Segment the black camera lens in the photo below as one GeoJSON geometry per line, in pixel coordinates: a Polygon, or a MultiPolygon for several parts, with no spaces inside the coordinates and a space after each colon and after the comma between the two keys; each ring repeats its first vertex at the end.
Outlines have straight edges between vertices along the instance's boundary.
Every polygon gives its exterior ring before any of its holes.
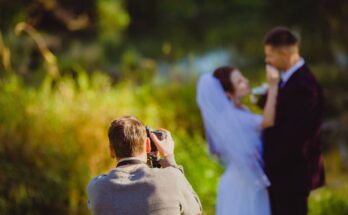
{"type": "Polygon", "coordinates": [[[154,142],[151,138],[151,133],[155,134],[158,139],[161,140],[165,139],[166,138],[166,134],[164,131],[158,130],[154,131],[154,130],[147,126],[146,127],[146,132],[147,136],[150,140],[151,150],[151,152],[147,154],[148,160],[148,165],[152,168],[160,168],[161,166],[159,162],[160,159],[159,156],[158,150],[154,142]]]}

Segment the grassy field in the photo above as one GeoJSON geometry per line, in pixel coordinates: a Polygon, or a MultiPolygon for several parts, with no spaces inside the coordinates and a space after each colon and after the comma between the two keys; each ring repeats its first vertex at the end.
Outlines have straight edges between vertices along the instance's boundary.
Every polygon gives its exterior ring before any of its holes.
{"type": "MultiPolygon", "coordinates": [[[[54,81],[48,76],[37,86],[32,86],[25,84],[21,77],[12,74],[0,79],[0,214],[88,214],[85,189],[87,184],[92,177],[106,172],[116,164],[109,157],[108,149],[107,130],[109,124],[113,119],[123,115],[134,115],[153,128],[163,127],[171,131],[176,143],[175,151],[177,162],[184,166],[186,175],[201,199],[206,214],[214,214],[215,200],[218,180],[224,169],[216,161],[208,155],[201,119],[195,100],[195,82],[180,83],[176,82],[156,84],[150,81],[141,84],[131,81],[123,81],[113,85],[110,78],[103,73],[97,72],[88,74],[82,70],[73,77],[69,75],[64,76],[54,81]]],[[[310,199],[310,215],[341,215],[348,214],[348,186],[343,183],[336,187],[332,185],[314,192],[310,199]]]]}

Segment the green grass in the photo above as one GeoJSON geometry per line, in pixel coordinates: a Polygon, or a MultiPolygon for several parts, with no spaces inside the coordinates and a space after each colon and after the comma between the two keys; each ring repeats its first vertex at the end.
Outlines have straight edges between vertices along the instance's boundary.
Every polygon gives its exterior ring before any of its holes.
{"type": "Polygon", "coordinates": [[[348,213],[348,185],[346,185],[339,188],[322,188],[319,190],[312,192],[309,203],[309,215],[347,215],[348,213]]]}
{"type": "MultiPolygon", "coordinates": [[[[214,214],[216,194],[218,179],[224,170],[208,154],[203,132],[203,128],[200,114],[195,101],[195,82],[154,84],[149,80],[142,84],[130,81],[123,81],[113,85],[109,77],[102,73],[97,72],[89,75],[81,69],[75,78],[67,75],[54,82],[47,76],[39,86],[34,87],[24,84],[20,76],[12,75],[0,79],[0,214],[88,214],[85,189],[87,184],[92,177],[106,172],[116,164],[109,157],[108,149],[107,130],[109,124],[114,118],[124,115],[134,115],[153,128],[163,127],[168,129],[172,132],[176,145],[175,151],[177,162],[184,166],[186,175],[199,195],[202,202],[205,214],[214,214]]],[[[347,188],[337,189],[329,187],[316,191],[311,195],[309,207],[311,215],[334,215],[347,214],[348,203],[347,188]]]]}
{"type": "Polygon", "coordinates": [[[0,168],[3,172],[0,176],[0,214],[15,214],[19,213],[40,214],[54,211],[58,214],[87,213],[85,188],[89,180],[94,176],[106,172],[116,164],[109,157],[107,135],[106,131],[112,119],[124,115],[134,115],[153,128],[163,127],[169,129],[172,133],[176,143],[176,157],[179,164],[183,165],[187,176],[200,196],[205,209],[209,214],[213,213],[218,177],[223,170],[208,155],[203,135],[199,112],[195,104],[195,90],[193,84],[181,86],[176,84],[164,85],[157,85],[147,84],[137,85],[131,82],[123,82],[113,86],[107,76],[100,73],[95,73],[90,77],[84,72],[80,72],[76,79],[66,76],[56,82],[51,86],[51,81],[48,77],[40,86],[35,88],[25,85],[19,76],[10,76],[0,80],[0,168]]]}

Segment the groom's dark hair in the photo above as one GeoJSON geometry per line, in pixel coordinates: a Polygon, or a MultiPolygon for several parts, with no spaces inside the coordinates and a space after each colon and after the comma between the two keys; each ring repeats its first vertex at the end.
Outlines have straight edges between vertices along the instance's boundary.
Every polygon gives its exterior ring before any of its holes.
{"type": "Polygon", "coordinates": [[[235,68],[231,66],[223,66],[216,69],[213,74],[214,77],[217,78],[222,86],[223,90],[226,92],[234,93],[234,87],[231,81],[231,73],[237,68],[235,68]]]}
{"type": "Polygon", "coordinates": [[[273,29],[266,35],[264,42],[265,45],[269,45],[273,47],[293,46],[299,43],[299,41],[298,37],[287,28],[285,27],[277,27],[273,29]]]}

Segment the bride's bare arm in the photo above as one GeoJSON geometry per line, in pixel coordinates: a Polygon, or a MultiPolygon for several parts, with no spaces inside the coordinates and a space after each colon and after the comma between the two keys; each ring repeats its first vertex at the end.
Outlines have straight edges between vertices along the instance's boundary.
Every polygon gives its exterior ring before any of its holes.
{"type": "Polygon", "coordinates": [[[278,91],[279,74],[278,70],[271,66],[267,65],[266,68],[267,75],[267,79],[269,86],[267,98],[266,103],[264,108],[263,119],[261,126],[263,128],[272,127],[274,124],[275,119],[276,103],[278,91]]]}

